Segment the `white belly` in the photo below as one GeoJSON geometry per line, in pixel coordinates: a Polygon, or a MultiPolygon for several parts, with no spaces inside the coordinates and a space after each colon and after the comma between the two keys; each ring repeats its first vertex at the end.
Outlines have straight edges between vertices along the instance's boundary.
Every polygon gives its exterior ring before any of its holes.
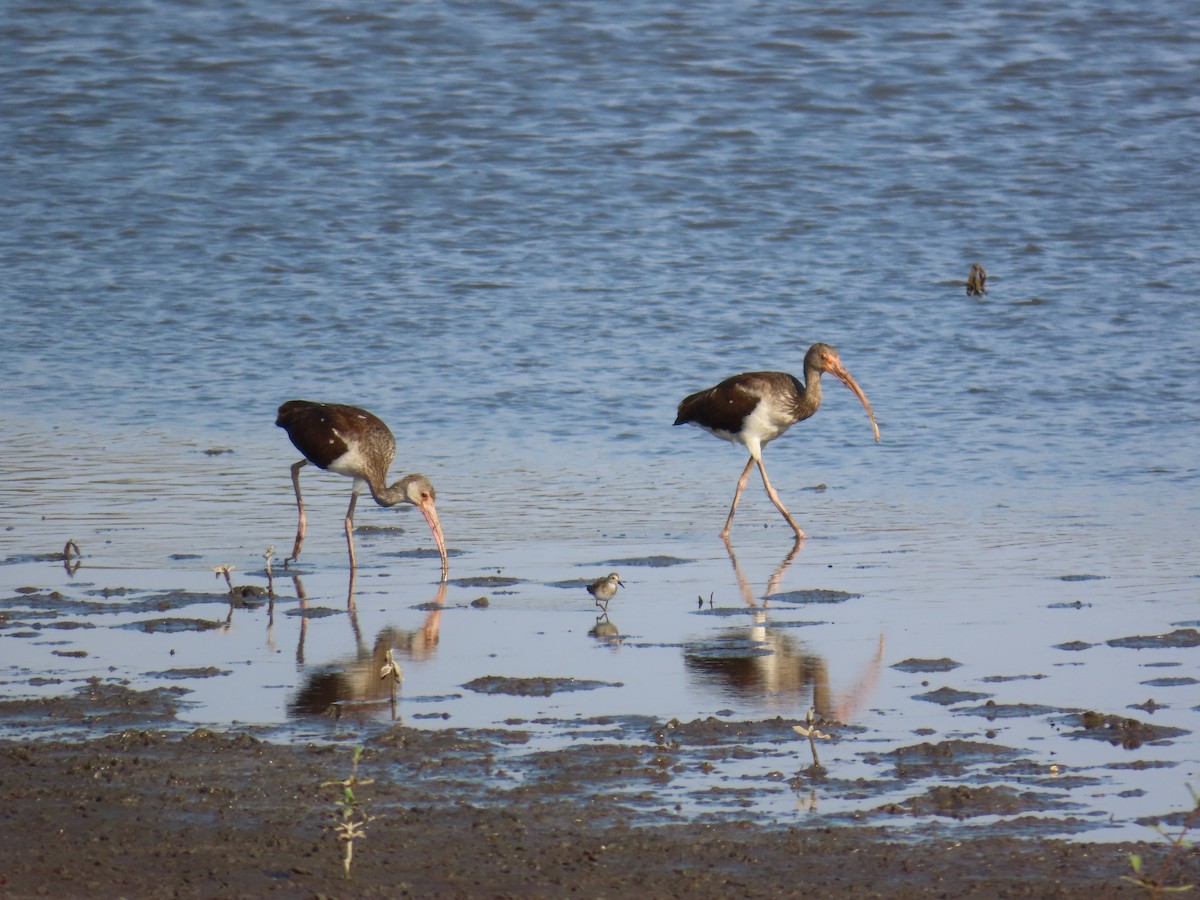
{"type": "Polygon", "coordinates": [[[700,426],[709,433],[720,439],[745,446],[756,456],[763,446],[781,435],[794,423],[789,419],[771,415],[768,404],[761,404],[745,419],[741,430],[735,433],[723,429],[700,426]]]}

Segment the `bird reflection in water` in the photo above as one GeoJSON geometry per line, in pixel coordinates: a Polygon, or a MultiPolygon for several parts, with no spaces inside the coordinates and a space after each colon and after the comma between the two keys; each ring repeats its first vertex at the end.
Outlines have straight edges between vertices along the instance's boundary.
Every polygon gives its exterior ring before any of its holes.
{"type": "Polygon", "coordinates": [[[768,705],[792,711],[812,705],[821,720],[846,721],[853,717],[873,690],[878,680],[883,657],[884,641],[881,634],[876,652],[865,664],[856,682],[847,690],[836,695],[832,692],[827,660],[779,628],[771,628],[768,623],[770,598],[778,592],[782,579],[803,545],[803,540],[798,539],[771,576],[761,605],[756,599],[729,540],[725,544],[744,602],[752,610],[753,624],[721,629],[715,639],[689,645],[684,651],[685,667],[713,683],[721,684],[739,697],[767,701],[768,705]],[[803,702],[809,694],[812,702],[803,702]]]}
{"type": "MultiPolygon", "coordinates": [[[[348,611],[356,647],[355,655],[306,674],[304,683],[288,707],[292,715],[326,715],[338,718],[346,716],[369,718],[374,716],[379,706],[388,704],[393,721],[397,718],[396,687],[401,678],[401,659],[418,662],[432,658],[438,647],[447,583],[442,581],[421,627],[412,631],[387,626],[379,632],[372,645],[368,646],[363,639],[354,608],[348,611]]],[[[304,663],[303,643],[308,621],[302,616],[297,658],[299,665],[304,663]]],[[[302,589],[298,587],[303,611],[306,605],[302,589]]]]}
{"type": "Polygon", "coordinates": [[[63,561],[66,572],[69,577],[73,577],[76,573],[82,564],[82,554],[77,543],[72,538],[65,542],[63,553],[63,561]]]}
{"type": "Polygon", "coordinates": [[[618,627],[609,617],[607,612],[602,612],[596,619],[594,626],[589,630],[588,634],[599,642],[614,650],[619,649],[624,639],[618,627]]]}

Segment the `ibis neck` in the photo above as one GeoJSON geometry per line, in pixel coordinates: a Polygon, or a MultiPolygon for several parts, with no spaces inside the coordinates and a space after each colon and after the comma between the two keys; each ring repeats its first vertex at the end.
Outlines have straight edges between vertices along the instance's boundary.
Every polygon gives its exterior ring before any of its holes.
{"type": "Polygon", "coordinates": [[[381,478],[367,480],[367,484],[373,498],[378,505],[386,507],[391,507],[407,500],[406,494],[399,481],[388,487],[381,478]]]}
{"type": "Polygon", "coordinates": [[[818,368],[805,366],[805,382],[802,390],[798,391],[795,401],[795,411],[800,419],[807,418],[817,411],[822,399],[822,391],[821,380],[822,370],[818,368]]]}

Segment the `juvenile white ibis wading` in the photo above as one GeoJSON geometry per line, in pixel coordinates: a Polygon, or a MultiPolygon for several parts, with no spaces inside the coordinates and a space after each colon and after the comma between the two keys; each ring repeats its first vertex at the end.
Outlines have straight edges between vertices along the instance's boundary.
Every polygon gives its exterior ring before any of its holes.
{"type": "Polygon", "coordinates": [[[352,533],[354,512],[358,496],[364,485],[368,487],[376,504],[387,507],[410,502],[421,511],[431,530],[441,558],[441,577],[444,582],[448,573],[447,551],[435,504],[436,492],[427,478],[418,474],[407,475],[389,487],[385,482],[396,451],[395,439],[384,422],[369,412],[353,406],[290,399],[279,408],[276,425],[285,429],[292,442],[305,458],[292,465],[291,470],[298,510],[298,529],[293,550],[288,562],[298,559],[306,531],[306,518],[300,490],[299,472],[307,463],[354,479],[350,503],[345,518],[345,529],[352,573],[357,569],[352,533]]]}
{"type": "Polygon", "coordinates": [[[688,396],[679,405],[675,425],[695,424],[717,437],[746,447],[751,455],[738,482],[734,498],[721,536],[727,538],[742,493],[747,483],[752,466],[757,464],[768,496],[800,538],[805,534],[784,506],[769,480],[761,457],[763,446],[783,434],[792,425],[813,415],[822,401],[821,376],[825,371],[838,378],[855,393],[865,407],[873,428],[875,440],[879,442],[879,429],[866,396],[842,365],[836,349],[828,344],[816,343],[807,350],[804,362],[804,384],[790,374],[779,372],[754,372],[735,375],[713,387],[688,396]]]}

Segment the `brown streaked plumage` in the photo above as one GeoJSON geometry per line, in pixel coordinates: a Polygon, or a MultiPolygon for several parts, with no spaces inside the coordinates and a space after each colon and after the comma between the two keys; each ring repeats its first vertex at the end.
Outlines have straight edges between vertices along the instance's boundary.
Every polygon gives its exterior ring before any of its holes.
{"type": "Polygon", "coordinates": [[[761,455],[764,446],[784,433],[792,425],[813,415],[822,401],[821,376],[824,371],[834,375],[854,392],[867,410],[877,442],[879,438],[878,427],[866,396],[842,365],[836,349],[825,343],[816,343],[807,350],[804,362],[805,383],[784,372],[753,372],[732,376],[713,387],[688,396],[679,405],[675,425],[694,424],[722,439],[744,445],[749,451],[750,457],[739,479],[732,505],[721,536],[728,537],[735,512],[753,466],[757,464],[768,496],[800,538],[805,534],[784,506],[768,479],[761,455]]]}
{"type": "Polygon", "coordinates": [[[448,565],[444,539],[436,508],[436,493],[431,483],[422,475],[408,475],[388,487],[386,480],[396,449],[394,437],[384,422],[373,414],[357,407],[290,399],[279,408],[276,425],[285,429],[292,443],[305,457],[291,467],[298,510],[298,530],[290,562],[298,558],[306,531],[306,521],[299,481],[299,470],[311,461],[317,467],[355,479],[350,502],[345,518],[345,529],[352,573],[357,569],[352,533],[354,512],[359,492],[367,485],[376,504],[387,507],[409,502],[419,509],[429,525],[440,554],[443,582],[447,577],[448,565]]]}
{"type": "Polygon", "coordinates": [[[617,594],[618,586],[625,587],[618,573],[614,572],[606,576],[598,579],[587,585],[587,590],[594,598],[597,605],[606,613],[608,602],[617,594]]]}
{"type": "Polygon", "coordinates": [[[987,272],[981,264],[977,262],[971,265],[966,283],[966,292],[968,296],[980,296],[987,293],[986,283],[987,279],[987,272]]]}

